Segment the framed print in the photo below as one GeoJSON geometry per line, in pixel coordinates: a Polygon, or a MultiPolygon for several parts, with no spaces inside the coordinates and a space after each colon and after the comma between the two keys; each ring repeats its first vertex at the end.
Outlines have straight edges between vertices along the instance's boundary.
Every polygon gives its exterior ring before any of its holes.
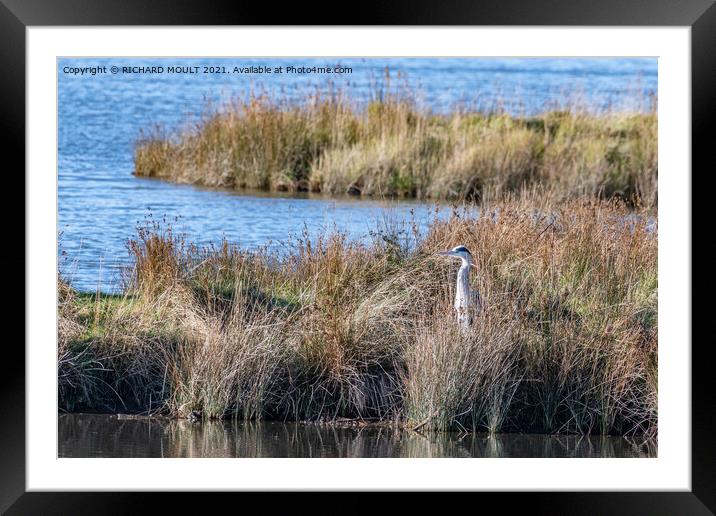
{"type": "MultiPolygon", "coordinates": [[[[421,490],[530,491],[519,500],[540,511],[642,513],[710,514],[714,509],[713,394],[706,381],[710,347],[691,339],[691,169],[704,168],[709,158],[705,129],[713,117],[715,8],[708,2],[601,5],[561,5],[425,6],[423,11],[381,10],[382,17],[339,25],[272,25],[253,11],[218,11],[191,2],[143,7],[143,17],[108,2],[82,6],[37,1],[2,6],[5,132],[26,173],[26,346],[5,386],[3,507],[11,513],[93,512],[106,496],[81,491],[421,490]]],[[[134,503],[130,493],[110,496],[117,513],[134,503]]]]}

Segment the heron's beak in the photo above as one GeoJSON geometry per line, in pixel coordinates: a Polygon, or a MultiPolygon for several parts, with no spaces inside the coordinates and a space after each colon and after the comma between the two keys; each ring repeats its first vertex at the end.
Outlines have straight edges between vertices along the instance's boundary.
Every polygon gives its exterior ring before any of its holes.
{"type": "Polygon", "coordinates": [[[436,253],[439,256],[452,256],[452,252],[450,251],[444,251],[436,253]]]}

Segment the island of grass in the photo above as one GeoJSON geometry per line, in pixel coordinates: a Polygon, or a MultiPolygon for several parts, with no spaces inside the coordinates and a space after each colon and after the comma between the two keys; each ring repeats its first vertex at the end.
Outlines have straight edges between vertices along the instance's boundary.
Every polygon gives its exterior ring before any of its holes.
{"type": "Polygon", "coordinates": [[[339,92],[320,92],[301,101],[280,101],[264,95],[233,101],[216,110],[211,110],[194,125],[168,133],[159,129],[143,134],[135,149],[135,175],[214,187],[284,191],[304,191],[371,196],[446,199],[497,199],[506,193],[539,188],[542,195],[560,201],[585,195],[635,200],[654,207],[657,200],[657,112],[632,113],[609,112],[597,114],[575,108],[528,117],[511,116],[497,109],[486,112],[459,109],[442,115],[417,109],[413,94],[385,94],[361,107],[339,92]]]}
{"type": "Polygon", "coordinates": [[[551,205],[535,200],[507,200],[481,206],[480,215],[461,213],[432,222],[426,233],[377,232],[373,243],[354,243],[338,233],[317,240],[297,239],[281,255],[266,251],[244,251],[227,244],[217,248],[197,248],[161,225],[143,227],[129,245],[134,259],[124,291],[118,295],[80,294],[61,281],[59,303],[59,402],[61,410],[152,413],[180,417],[331,421],[346,420],[376,421],[426,430],[656,435],[657,421],[657,229],[652,216],[622,202],[589,197],[551,205]],[[455,267],[434,254],[461,243],[472,249],[476,266],[471,281],[484,297],[485,306],[466,335],[458,330],[452,307],[455,267]]]}

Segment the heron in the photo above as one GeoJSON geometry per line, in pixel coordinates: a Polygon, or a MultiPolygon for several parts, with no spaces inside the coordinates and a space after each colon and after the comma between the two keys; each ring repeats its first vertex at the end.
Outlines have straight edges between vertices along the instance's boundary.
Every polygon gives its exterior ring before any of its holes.
{"type": "Polygon", "coordinates": [[[461,259],[461,265],[458,271],[454,305],[457,316],[457,320],[462,332],[469,330],[471,322],[471,315],[476,311],[480,309],[482,305],[482,301],[478,291],[471,288],[469,278],[469,272],[471,267],[475,267],[472,261],[472,255],[468,249],[463,245],[459,245],[448,251],[440,252],[437,255],[461,259]]]}

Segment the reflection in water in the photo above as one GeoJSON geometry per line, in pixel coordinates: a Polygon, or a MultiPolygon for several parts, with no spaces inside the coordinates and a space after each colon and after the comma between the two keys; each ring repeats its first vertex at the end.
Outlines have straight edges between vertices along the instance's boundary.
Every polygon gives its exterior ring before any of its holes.
{"type": "Polygon", "coordinates": [[[361,457],[365,458],[396,457],[406,458],[419,457],[599,457],[604,458],[627,457],[656,457],[656,442],[643,443],[618,437],[547,436],[543,435],[503,434],[499,435],[443,433],[424,434],[390,428],[339,428],[296,423],[226,421],[195,423],[183,420],[151,419],[124,419],[115,415],[77,414],[59,415],[59,457],[312,457],[317,458],[340,457],[361,457]]]}

